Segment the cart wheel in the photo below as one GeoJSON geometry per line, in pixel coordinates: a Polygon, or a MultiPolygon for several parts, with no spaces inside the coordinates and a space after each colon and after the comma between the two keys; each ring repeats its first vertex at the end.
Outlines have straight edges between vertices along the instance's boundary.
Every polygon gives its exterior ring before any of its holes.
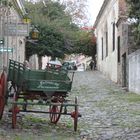
{"type": "Polygon", "coordinates": [[[3,115],[4,108],[5,104],[5,99],[6,87],[7,77],[5,72],[3,71],[1,75],[0,82],[0,121],[3,115]]]}
{"type": "Polygon", "coordinates": [[[75,97],[75,108],[74,112],[71,113],[71,116],[74,120],[74,131],[77,131],[77,127],[78,119],[78,113],[79,115],[78,110],[77,97],[75,97]]]}
{"type": "Polygon", "coordinates": [[[63,107],[62,105],[60,106],[54,105],[50,105],[50,110],[49,108],[50,114],[50,119],[51,123],[54,123],[55,124],[59,121],[63,107]],[[54,114],[56,113],[61,113],[59,114],[54,114]]]}

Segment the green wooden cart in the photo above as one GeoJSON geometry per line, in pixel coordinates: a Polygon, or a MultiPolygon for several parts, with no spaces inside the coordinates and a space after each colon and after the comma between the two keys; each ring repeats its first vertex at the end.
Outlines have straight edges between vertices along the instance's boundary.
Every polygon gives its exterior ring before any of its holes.
{"type": "Polygon", "coordinates": [[[47,113],[49,114],[51,123],[55,123],[56,124],[59,120],[61,115],[69,115],[73,118],[74,122],[74,129],[76,132],[77,128],[78,117],[80,117],[80,115],[78,112],[78,108],[77,97],[75,97],[75,101],[73,103],[69,103],[66,97],[68,97],[68,92],[70,92],[72,87],[72,83],[74,75],[74,73],[73,72],[71,78],[69,78],[68,73],[68,71],[62,69],[58,69],[48,68],[44,70],[35,70],[27,69],[24,65],[23,63],[20,63],[16,61],[10,60],[9,59],[9,63],[8,76],[7,76],[5,71],[1,74],[0,83],[0,120],[2,117],[3,113],[5,104],[7,103],[11,103],[13,107],[9,110],[12,112],[12,127],[14,128],[16,127],[17,119],[17,114],[21,112],[26,112],[43,113],[47,113]],[[42,111],[40,110],[30,109],[27,107],[31,105],[44,105],[48,107],[48,111],[42,111]],[[74,108],[73,112],[68,112],[67,109],[69,106],[73,106],[74,108]]]}

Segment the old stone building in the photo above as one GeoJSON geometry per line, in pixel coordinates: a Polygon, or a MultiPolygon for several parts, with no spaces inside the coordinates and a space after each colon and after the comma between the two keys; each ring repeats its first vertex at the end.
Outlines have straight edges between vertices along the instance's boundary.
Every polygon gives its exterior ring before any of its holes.
{"type": "Polygon", "coordinates": [[[96,27],[97,43],[97,63],[98,69],[115,82],[121,85],[127,89],[133,92],[140,93],[140,79],[137,77],[140,77],[140,63],[139,59],[140,55],[138,49],[136,52],[133,42],[134,42],[131,25],[131,21],[130,23],[127,16],[127,4],[125,0],[104,0],[104,2],[98,15],[94,25],[96,27]],[[134,72],[133,74],[131,73],[134,72]]]}
{"type": "Polygon", "coordinates": [[[26,13],[23,5],[21,0],[1,0],[0,3],[0,38],[1,42],[0,47],[0,64],[1,70],[3,66],[7,66],[8,64],[8,60],[11,59],[16,60],[20,62],[23,62],[25,59],[25,43],[26,39],[25,39],[28,34],[29,30],[29,25],[24,23],[23,22],[23,18],[26,13]]]}

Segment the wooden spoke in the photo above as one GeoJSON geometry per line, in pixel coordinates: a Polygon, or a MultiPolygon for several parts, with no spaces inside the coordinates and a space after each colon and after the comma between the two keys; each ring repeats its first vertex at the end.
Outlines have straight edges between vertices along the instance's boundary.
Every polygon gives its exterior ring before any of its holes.
{"type": "Polygon", "coordinates": [[[55,124],[59,121],[61,114],[63,106],[62,105],[60,106],[54,105],[50,105],[49,112],[50,110],[50,119],[51,123],[55,123],[55,124]],[[60,114],[57,114],[58,113],[60,114]]]}

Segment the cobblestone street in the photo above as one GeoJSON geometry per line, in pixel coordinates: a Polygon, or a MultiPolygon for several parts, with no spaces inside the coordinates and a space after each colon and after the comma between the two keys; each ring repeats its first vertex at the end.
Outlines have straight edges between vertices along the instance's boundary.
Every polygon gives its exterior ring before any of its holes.
{"type": "Polygon", "coordinates": [[[82,118],[80,118],[80,127],[79,125],[80,132],[80,136],[86,139],[86,138],[96,140],[110,140],[114,139],[123,140],[139,140],[140,138],[140,96],[126,92],[110,81],[105,79],[100,73],[101,72],[94,71],[90,71],[88,72],[79,73],[81,72],[75,74],[75,79],[74,81],[72,95],[78,94],[76,95],[79,97],[80,111],[82,115],[82,118]]]}
{"type": "MultiPolygon", "coordinates": [[[[138,95],[126,92],[119,87],[115,84],[105,78],[100,72],[96,71],[88,71],[84,72],[76,72],[73,83],[73,87],[69,97],[73,100],[75,96],[78,96],[79,107],[79,111],[83,117],[79,118],[78,127],[78,132],[73,132],[73,123],[71,117],[66,116],[62,116],[58,125],[55,126],[48,123],[46,128],[45,126],[47,124],[45,123],[41,121],[40,123],[36,121],[32,122],[31,123],[31,119],[24,121],[26,115],[22,117],[21,121],[22,121],[21,125],[18,129],[12,130],[11,127],[11,118],[2,119],[1,123],[0,134],[0,140],[33,140],[31,139],[38,140],[36,139],[45,140],[139,140],[140,138],[140,96],[138,95]],[[63,128],[63,124],[67,124],[67,128],[63,128]]],[[[45,114],[40,114],[43,118],[47,118],[45,114]]]]}

